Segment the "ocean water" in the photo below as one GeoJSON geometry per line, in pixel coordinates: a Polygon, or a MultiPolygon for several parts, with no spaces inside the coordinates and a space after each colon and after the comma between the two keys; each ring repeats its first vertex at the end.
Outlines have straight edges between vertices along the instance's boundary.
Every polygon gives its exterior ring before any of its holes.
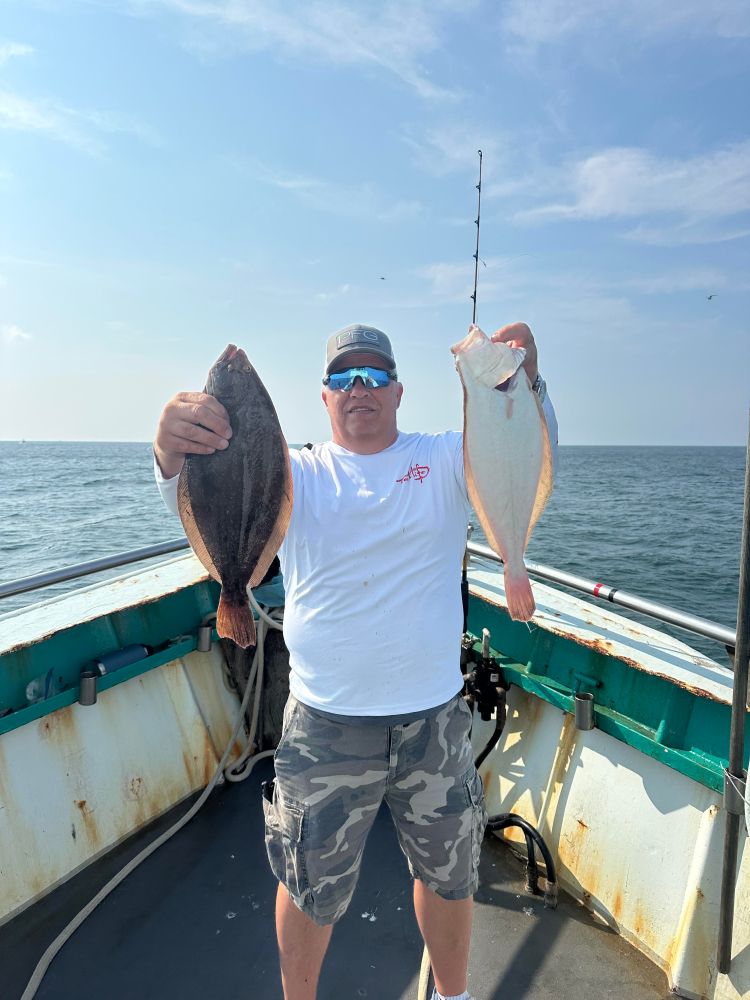
{"type": "MultiPolygon", "coordinates": [[[[572,572],[735,628],[736,620],[745,459],[744,448],[733,447],[561,447],[556,489],[530,541],[528,559],[572,572]]],[[[153,480],[150,444],[140,443],[0,442],[0,583],[183,536],[181,523],[164,508],[153,480]]],[[[121,569],[0,601],[0,614],[128,570],[121,569]]],[[[614,609],[628,617],[661,627],[721,662],[728,662],[721,645],[620,609],[614,609]]],[[[485,541],[479,529],[472,538],[485,541]]]]}

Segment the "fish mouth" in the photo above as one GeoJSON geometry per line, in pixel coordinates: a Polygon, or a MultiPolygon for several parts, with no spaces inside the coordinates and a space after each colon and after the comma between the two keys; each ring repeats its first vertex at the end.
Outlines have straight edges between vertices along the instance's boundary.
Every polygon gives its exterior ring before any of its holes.
{"type": "Polygon", "coordinates": [[[235,345],[230,343],[221,355],[217,360],[216,364],[220,364],[231,361],[237,353],[238,349],[235,345]]]}
{"type": "Polygon", "coordinates": [[[246,354],[243,349],[239,348],[235,345],[230,343],[219,358],[216,363],[218,365],[228,364],[234,362],[236,367],[245,367],[249,365],[249,361],[246,354]]]}

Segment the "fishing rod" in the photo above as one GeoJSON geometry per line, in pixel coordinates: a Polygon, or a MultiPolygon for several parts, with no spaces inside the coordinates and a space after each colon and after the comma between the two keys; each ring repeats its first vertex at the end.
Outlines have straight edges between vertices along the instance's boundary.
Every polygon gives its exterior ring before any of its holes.
{"type": "MultiPolygon", "coordinates": [[[[476,247],[474,257],[475,263],[474,284],[473,293],[470,297],[473,302],[472,324],[476,323],[476,303],[478,276],[479,249],[481,202],[482,168],[482,152],[480,148],[478,152],[479,160],[479,181],[476,186],[478,193],[478,201],[477,216],[475,223],[477,228],[476,241],[476,247]]],[[[465,550],[462,568],[461,587],[463,610],[463,630],[466,634],[468,613],[468,563],[469,559],[468,540],[471,536],[472,526],[468,525],[467,546],[465,550]]]]}
{"type": "Polygon", "coordinates": [[[477,228],[476,239],[476,248],[474,256],[475,263],[474,284],[473,293],[470,297],[473,301],[472,325],[476,323],[476,303],[478,274],[479,252],[480,228],[481,200],[482,174],[482,152],[480,148],[478,151],[479,161],[479,181],[476,186],[478,193],[478,201],[477,216],[475,223],[477,228]]]}

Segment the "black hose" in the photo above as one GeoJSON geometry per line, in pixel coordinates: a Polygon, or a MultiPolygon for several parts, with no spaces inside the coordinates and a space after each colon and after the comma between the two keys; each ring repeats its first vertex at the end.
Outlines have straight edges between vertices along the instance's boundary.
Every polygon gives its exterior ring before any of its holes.
{"type": "MultiPolygon", "coordinates": [[[[527,877],[531,880],[536,867],[536,862],[534,856],[534,843],[537,846],[544,860],[546,871],[545,905],[555,909],[557,905],[557,883],[555,866],[550,852],[545,842],[537,830],[523,818],[514,813],[505,813],[492,816],[488,820],[486,829],[492,832],[498,832],[510,826],[516,826],[522,831],[526,840],[529,862],[527,866],[527,877]]],[[[537,891],[535,885],[530,891],[537,891]]]]}
{"type": "Polygon", "coordinates": [[[484,748],[475,759],[475,766],[478,770],[486,758],[498,742],[503,731],[506,719],[506,713],[500,711],[500,707],[498,706],[496,717],[496,727],[489,740],[484,748]]]}

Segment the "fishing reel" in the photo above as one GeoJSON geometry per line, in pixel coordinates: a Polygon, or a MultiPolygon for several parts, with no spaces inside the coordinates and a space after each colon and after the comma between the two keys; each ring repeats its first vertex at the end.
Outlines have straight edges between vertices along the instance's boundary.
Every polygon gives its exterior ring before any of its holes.
{"type": "Polygon", "coordinates": [[[490,636],[489,629],[483,629],[481,653],[476,652],[474,637],[467,633],[463,637],[461,649],[461,666],[464,683],[463,695],[470,708],[476,707],[481,719],[488,722],[494,714],[501,730],[505,723],[507,714],[506,695],[509,685],[505,679],[496,659],[490,655],[490,636]]]}

